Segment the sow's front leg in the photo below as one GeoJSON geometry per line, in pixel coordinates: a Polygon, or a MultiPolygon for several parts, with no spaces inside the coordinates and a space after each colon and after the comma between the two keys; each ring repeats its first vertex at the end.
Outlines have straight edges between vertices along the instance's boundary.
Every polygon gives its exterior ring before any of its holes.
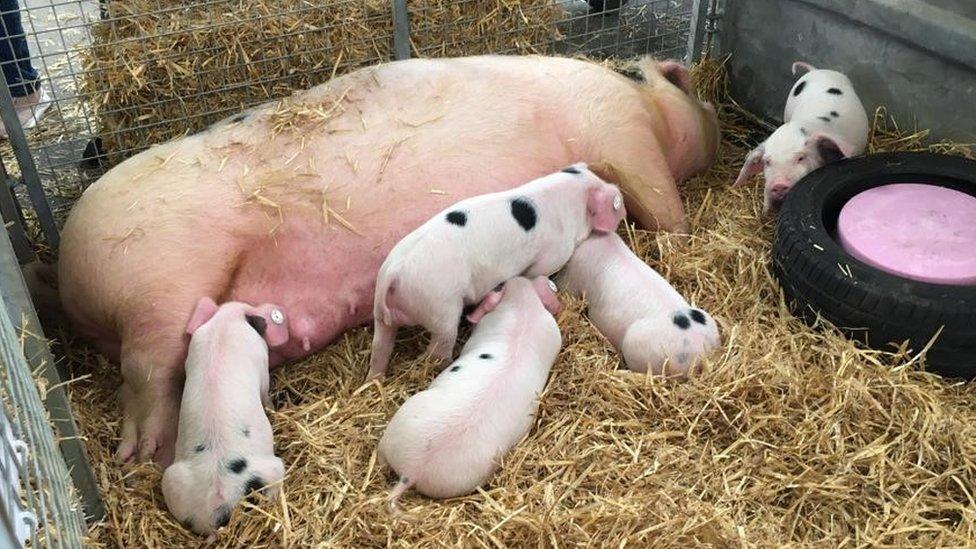
{"type": "Polygon", "coordinates": [[[204,278],[197,278],[177,289],[170,285],[164,295],[149,292],[125,311],[126,318],[134,319],[124,326],[120,356],[122,375],[122,386],[119,390],[119,398],[122,409],[122,438],[115,456],[122,461],[151,461],[166,469],[173,461],[183,388],[188,339],[186,333],[187,321],[196,302],[201,296],[218,295],[204,278]]]}
{"type": "Polygon", "coordinates": [[[181,398],[185,375],[184,366],[187,350],[184,334],[185,318],[172,314],[167,320],[153,314],[152,321],[138,323],[146,331],[142,333],[132,330],[123,335],[121,350],[121,370],[123,381],[119,395],[123,413],[121,439],[115,456],[122,461],[153,461],[165,470],[173,461],[181,398]]]}

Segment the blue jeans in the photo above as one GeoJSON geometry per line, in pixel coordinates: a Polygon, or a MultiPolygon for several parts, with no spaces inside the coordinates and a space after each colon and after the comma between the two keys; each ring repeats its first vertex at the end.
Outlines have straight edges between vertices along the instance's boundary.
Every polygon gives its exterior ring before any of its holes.
{"type": "Polygon", "coordinates": [[[34,92],[39,84],[38,73],[30,63],[30,55],[17,0],[0,0],[0,62],[5,80],[13,97],[22,97],[34,92]]]}

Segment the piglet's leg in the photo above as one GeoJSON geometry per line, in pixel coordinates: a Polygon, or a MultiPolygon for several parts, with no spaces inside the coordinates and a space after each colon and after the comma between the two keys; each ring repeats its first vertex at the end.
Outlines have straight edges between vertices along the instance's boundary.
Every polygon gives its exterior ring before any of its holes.
{"type": "Polygon", "coordinates": [[[440,367],[442,368],[448,365],[452,357],[457,338],[458,326],[457,320],[460,316],[461,312],[460,306],[456,311],[452,311],[452,314],[444,316],[444,320],[437,325],[430,328],[431,334],[431,339],[426,352],[433,359],[438,362],[440,367]]]}
{"type": "Polygon", "coordinates": [[[372,344],[370,360],[370,367],[367,376],[367,380],[379,378],[384,375],[389,363],[393,350],[397,328],[386,324],[378,320],[374,322],[374,334],[372,344]]]}

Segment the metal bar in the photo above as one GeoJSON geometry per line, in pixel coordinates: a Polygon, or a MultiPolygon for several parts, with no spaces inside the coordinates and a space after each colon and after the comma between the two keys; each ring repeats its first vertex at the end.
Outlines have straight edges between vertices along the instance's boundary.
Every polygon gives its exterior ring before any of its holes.
{"type": "Polygon", "coordinates": [[[62,382],[33,306],[21,272],[13,256],[11,243],[8,238],[0,238],[0,288],[6,313],[13,325],[16,334],[22,334],[23,346],[23,356],[29,365],[29,371],[40,371],[46,379],[48,389],[43,397],[50,420],[57,428],[61,452],[68,467],[74,484],[81,496],[86,516],[91,520],[98,520],[104,516],[104,507],[99,495],[96,481],[92,473],[84,444],[78,433],[71,411],[70,402],[64,390],[62,382]]]}
{"type": "Polygon", "coordinates": [[[393,0],[394,36],[394,59],[401,60],[410,58],[409,16],[406,3],[406,0],[393,0]]]}
{"type": "Polygon", "coordinates": [[[19,263],[26,263],[33,259],[34,255],[31,245],[24,228],[24,221],[20,207],[14,192],[13,185],[15,181],[10,178],[0,157],[0,186],[4,187],[0,191],[0,212],[9,237],[19,263]]]}
{"type": "Polygon", "coordinates": [[[22,173],[22,179],[27,188],[29,198],[35,211],[43,233],[51,248],[57,249],[59,242],[59,233],[50,206],[48,202],[32,155],[29,148],[24,131],[17,115],[9,88],[5,85],[0,87],[0,119],[7,130],[9,140],[22,173]]]}
{"type": "Polygon", "coordinates": [[[710,0],[694,0],[691,15],[688,43],[685,64],[690,66],[699,61],[703,52],[705,33],[707,22],[707,18],[710,8],[710,0]]]}

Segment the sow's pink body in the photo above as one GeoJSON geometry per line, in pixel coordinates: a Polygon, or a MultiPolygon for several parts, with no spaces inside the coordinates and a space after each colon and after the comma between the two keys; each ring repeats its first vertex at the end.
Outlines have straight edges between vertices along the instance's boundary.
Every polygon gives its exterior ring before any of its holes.
{"type": "Polygon", "coordinates": [[[197,134],[156,146],[118,165],[93,184],[77,202],[63,230],[58,277],[62,304],[77,330],[112,358],[121,358],[123,422],[119,459],[154,459],[165,465],[172,460],[187,341],[182,331],[199,295],[250,303],[276,302],[289,312],[290,343],[272,352],[271,365],[321,349],[338,335],[371,319],[375,279],[382,261],[397,242],[437,212],[464,198],[511,188],[576,162],[586,162],[625,193],[627,210],[642,226],[682,230],[686,225],[675,182],[704,169],[713,161],[718,138],[714,112],[687,92],[687,70],[675,63],[642,62],[643,82],[635,82],[598,65],[564,58],[486,56],[456,59],[403,61],[362,69],[299,94],[281,104],[261,106],[197,134]]]}

